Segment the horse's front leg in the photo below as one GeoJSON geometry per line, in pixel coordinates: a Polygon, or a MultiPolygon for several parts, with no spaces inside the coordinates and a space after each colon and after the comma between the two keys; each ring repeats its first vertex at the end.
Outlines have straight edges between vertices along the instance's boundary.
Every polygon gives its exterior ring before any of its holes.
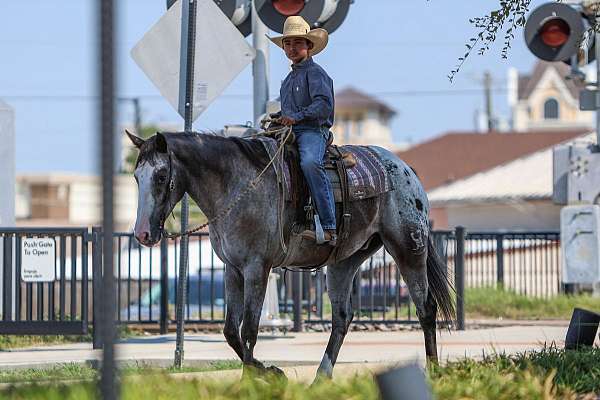
{"type": "Polygon", "coordinates": [[[223,332],[228,343],[243,362],[244,356],[243,345],[240,336],[240,326],[242,319],[244,308],[244,279],[242,273],[237,267],[227,264],[225,270],[225,281],[227,305],[225,324],[223,332]]]}
{"type": "MultiPolygon", "coordinates": [[[[243,360],[245,372],[248,367],[253,367],[261,371],[266,370],[263,364],[254,358],[253,352],[257,340],[260,318],[267,285],[270,268],[266,266],[264,262],[253,262],[246,265],[243,271],[244,281],[244,308],[241,337],[243,346],[243,360]]],[[[270,371],[283,374],[278,368],[270,367],[270,371]]]]}

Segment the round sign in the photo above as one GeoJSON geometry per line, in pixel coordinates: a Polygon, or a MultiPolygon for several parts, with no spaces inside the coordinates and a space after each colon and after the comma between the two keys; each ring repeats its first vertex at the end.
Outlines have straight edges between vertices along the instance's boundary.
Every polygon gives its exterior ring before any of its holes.
{"type": "Polygon", "coordinates": [[[533,54],[542,60],[551,61],[566,61],[576,54],[584,31],[584,24],[582,15],[571,6],[561,3],[547,3],[535,9],[530,15],[525,26],[525,40],[528,47],[533,54]]]}
{"type": "MultiPolygon", "coordinates": [[[[262,22],[270,29],[279,33],[283,33],[283,27],[285,21],[289,15],[285,15],[293,10],[298,9],[303,5],[296,0],[255,0],[255,7],[262,22]],[[274,3],[278,3],[276,8],[274,3]]],[[[318,20],[325,5],[325,0],[312,0],[308,1],[302,0],[304,4],[299,13],[295,14],[303,17],[309,25],[313,26],[318,20]]]]}

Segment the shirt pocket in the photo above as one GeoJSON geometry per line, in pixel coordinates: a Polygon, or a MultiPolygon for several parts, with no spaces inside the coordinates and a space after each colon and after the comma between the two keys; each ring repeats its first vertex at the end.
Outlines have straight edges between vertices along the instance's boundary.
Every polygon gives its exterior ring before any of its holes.
{"type": "Polygon", "coordinates": [[[303,107],[309,106],[307,90],[306,74],[298,74],[292,82],[292,86],[291,88],[292,92],[292,96],[294,100],[294,104],[296,107],[296,111],[298,111],[303,107]]]}

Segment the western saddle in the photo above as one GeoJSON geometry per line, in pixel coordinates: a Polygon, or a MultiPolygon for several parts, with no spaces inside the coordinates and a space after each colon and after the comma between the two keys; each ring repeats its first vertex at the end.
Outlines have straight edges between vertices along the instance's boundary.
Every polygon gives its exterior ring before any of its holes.
{"type": "MultiPolygon", "coordinates": [[[[351,216],[349,206],[350,201],[348,180],[346,169],[356,166],[356,159],[352,153],[343,151],[337,146],[333,144],[333,134],[330,130],[324,160],[324,166],[332,187],[336,206],[336,213],[338,242],[331,255],[333,260],[349,234],[351,216]]],[[[291,236],[296,232],[306,229],[314,229],[317,236],[317,244],[319,244],[319,239],[324,234],[318,220],[309,191],[300,166],[300,156],[292,132],[292,138],[286,141],[283,153],[283,162],[288,164],[290,180],[289,196],[287,200],[292,208],[296,210],[291,236]]],[[[281,126],[272,120],[261,125],[264,130],[261,134],[274,139],[279,143],[283,142],[287,133],[281,126]]]]}

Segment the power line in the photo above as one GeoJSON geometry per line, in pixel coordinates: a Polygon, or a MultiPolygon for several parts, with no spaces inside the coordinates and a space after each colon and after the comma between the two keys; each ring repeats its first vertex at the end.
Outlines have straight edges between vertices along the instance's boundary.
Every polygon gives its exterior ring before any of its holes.
{"type": "MultiPolygon", "coordinates": [[[[399,96],[413,97],[426,96],[442,96],[465,95],[478,95],[482,92],[480,88],[469,88],[465,89],[450,89],[426,90],[381,91],[369,92],[370,95],[375,96],[390,97],[399,96]]],[[[95,101],[99,100],[99,96],[83,95],[3,95],[2,98],[7,100],[22,101],[95,101]]],[[[164,100],[164,96],[158,95],[144,94],[146,95],[138,95],[118,96],[124,99],[138,98],[142,100],[164,100]]],[[[252,100],[252,94],[229,94],[218,97],[229,100],[252,100]]],[[[491,88],[491,92],[502,93],[506,92],[506,87],[491,88]]],[[[273,93],[269,96],[273,98],[278,97],[278,93],[273,93]]]]}

